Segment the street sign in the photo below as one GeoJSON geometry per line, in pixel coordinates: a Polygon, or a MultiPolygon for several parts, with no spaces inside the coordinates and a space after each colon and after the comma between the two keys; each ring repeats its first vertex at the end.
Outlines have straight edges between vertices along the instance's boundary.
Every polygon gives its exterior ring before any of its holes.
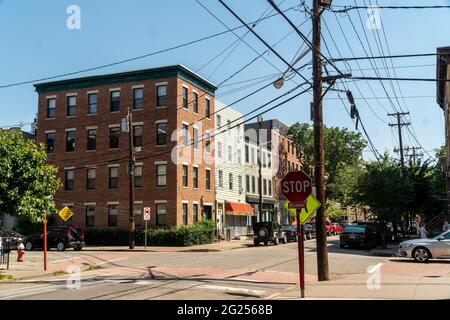
{"type": "MultiPolygon", "coordinates": [[[[307,199],[306,202],[306,208],[302,208],[300,214],[300,222],[302,225],[305,224],[308,219],[313,215],[314,215],[317,210],[320,206],[321,205],[314,195],[311,194],[307,199]]],[[[295,218],[297,217],[296,209],[295,208],[291,208],[289,204],[289,201],[286,200],[284,203],[284,207],[289,211],[291,215],[295,218]]]]}
{"type": "Polygon", "coordinates": [[[58,212],[58,215],[65,221],[69,220],[74,214],[66,205],[63,209],[58,212]]]}
{"type": "Polygon", "coordinates": [[[143,209],[144,217],[144,221],[150,221],[151,219],[150,220],[151,209],[150,207],[146,207],[143,209]]]}
{"type": "MultiPolygon", "coordinates": [[[[312,179],[304,171],[293,171],[286,174],[284,178],[281,181],[281,191],[287,200],[284,205],[290,212],[294,211],[295,213],[297,228],[298,256],[299,268],[299,284],[302,299],[304,296],[304,290],[305,286],[304,275],[304,262],[303,225],[307,218],[316,210],[311,210],[315,207],[308,208],[308,200],[312,193],[312,179]],[[303,214],[303,220],[302,217],[302,212],[303,214]]],[[[311,200],[309,200],[310,204],[311,200]]]]}
{"type": "Polygon", "coordinates": [[[291,202],[299,203],[304,202],[307,198],[312,192],[312,179],[305,172],[301,171],[293,171],[286,174],[284,178],[281,181],[281,190],[283,195],[291,202]]]}

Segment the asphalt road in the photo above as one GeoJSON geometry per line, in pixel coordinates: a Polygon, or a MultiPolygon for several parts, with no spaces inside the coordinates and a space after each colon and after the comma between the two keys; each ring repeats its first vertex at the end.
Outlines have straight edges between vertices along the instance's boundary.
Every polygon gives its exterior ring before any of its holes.
{"type": "MultiPolygon", "coordinates": [[[[172,300],[185,299],[239,299],[272,298],[280,295],[296,286],[298,274],[297,243],[290,243],[286,245],[253,247],[219,252],[177,252],[173,253],[123,252],[118,256],[106,256],[100,252],[84,251],[50,252],[50,261],[58,263],[66,262],[83,267],[87,265],[84,261],[94,261],[93,265],[99,265],[93,270],[81,273],[80,282],[69,282],[69,286],[76,287],[75,283],[79,283],[79,289],[68,289],[68,277],[77,280],[77,276],[60,275],[49,278],[27,280],[0,284],[0,299],[42,299],[46,300],[77,299],[95,300],[118,299],[168,299],[172,300]]],[[[343,274],[365,274],[368,267],[386,262],[388,258],[371,256],[367,250],[339,249],[338,237],[329,237],[329,257],[330,273],[333,278],[343,274]]],[[[317,271],[316,263],[315,240],[310,240],[305,242],[305,268],[307,280],[315,279],[317,271]]],[[[28,258],[38,257],[41,252],[29,252],[28,258]]]]}

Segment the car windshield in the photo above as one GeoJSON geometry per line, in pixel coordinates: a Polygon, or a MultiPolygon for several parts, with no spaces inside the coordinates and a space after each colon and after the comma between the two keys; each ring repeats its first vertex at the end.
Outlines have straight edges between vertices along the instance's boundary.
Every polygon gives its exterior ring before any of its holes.
{"type": "Polygon", "coordinates": [[[363,233],[365,232],[365,228],[364,227],[360,227],[353,226],[349,227],[346,227],[344,230],[344,232],[349,233],[363,233]]]}
{"type": "Polygon", "coordinates": [[[293,230],[296,228],[294,226],[284,225],[286,226],[282,226],[282,230],[293,230]]]}
{"type": "Polygon", "coordinates": [[[445,231],[447,232],[444,232],[433,238],[433,239],[437,240],[438,238],[442,238],[449,239],[450,241],[450,231],[445,231]]]}

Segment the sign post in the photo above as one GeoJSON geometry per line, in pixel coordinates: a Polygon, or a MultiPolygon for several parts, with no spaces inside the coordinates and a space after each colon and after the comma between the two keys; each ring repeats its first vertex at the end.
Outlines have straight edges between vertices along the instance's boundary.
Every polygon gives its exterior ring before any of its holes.
{"type": "Polygon", "coordinates": [[[312,194],[312,180],[304,171],[293,171],[286,174],[286,175],[281,181],[281,187],[282,193],[289,202],[284,204],[291,213],[295,212],[297,228],[298,257],[299,265],[299,285],[301,298],[305,297],[304,265],[304,252],[303,229],[303,225],[306,220],[304,217],[312,215],[315,210],[311,210],[311,202],[310,198],[312,194]]]}
{"type": "Polygon", "coordinates": [[[144,208],[144,212],[145,230],[145,248],[147,248],[147,235],[148,221],[150,221],[151,208],[150,207],[146,207],[144,208]]]}
{"type": "Polygon", "coordinates": [[[46,210],[44,210],[43,217],[43,242],[44,260],[44,271],[47,271],[47,215],[46,210]]]}
{"type": "Polygon", "coordinates": [[[303,226],[300,222],[300,215],[301,209],[297,207],[296,212],[297,234],[298,249],[299,263],[299,272],[300,290],[301,298],[305,298],[305,293],[304,272],[304,247],[303,238],[304,240],[303,233],[303,226]]]}

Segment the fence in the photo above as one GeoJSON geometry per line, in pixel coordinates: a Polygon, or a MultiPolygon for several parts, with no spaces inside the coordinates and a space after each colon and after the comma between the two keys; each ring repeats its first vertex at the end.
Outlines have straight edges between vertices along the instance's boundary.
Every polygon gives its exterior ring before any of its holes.
{"type": "Polygon", "coordinates": [[[0,237],[0,265],[2,265],[6,264],[8,270],[9,268],[9,263],[10,259],[9,255],[11,250],[10,249],[10,238],[4,237],[0,237]]]}

